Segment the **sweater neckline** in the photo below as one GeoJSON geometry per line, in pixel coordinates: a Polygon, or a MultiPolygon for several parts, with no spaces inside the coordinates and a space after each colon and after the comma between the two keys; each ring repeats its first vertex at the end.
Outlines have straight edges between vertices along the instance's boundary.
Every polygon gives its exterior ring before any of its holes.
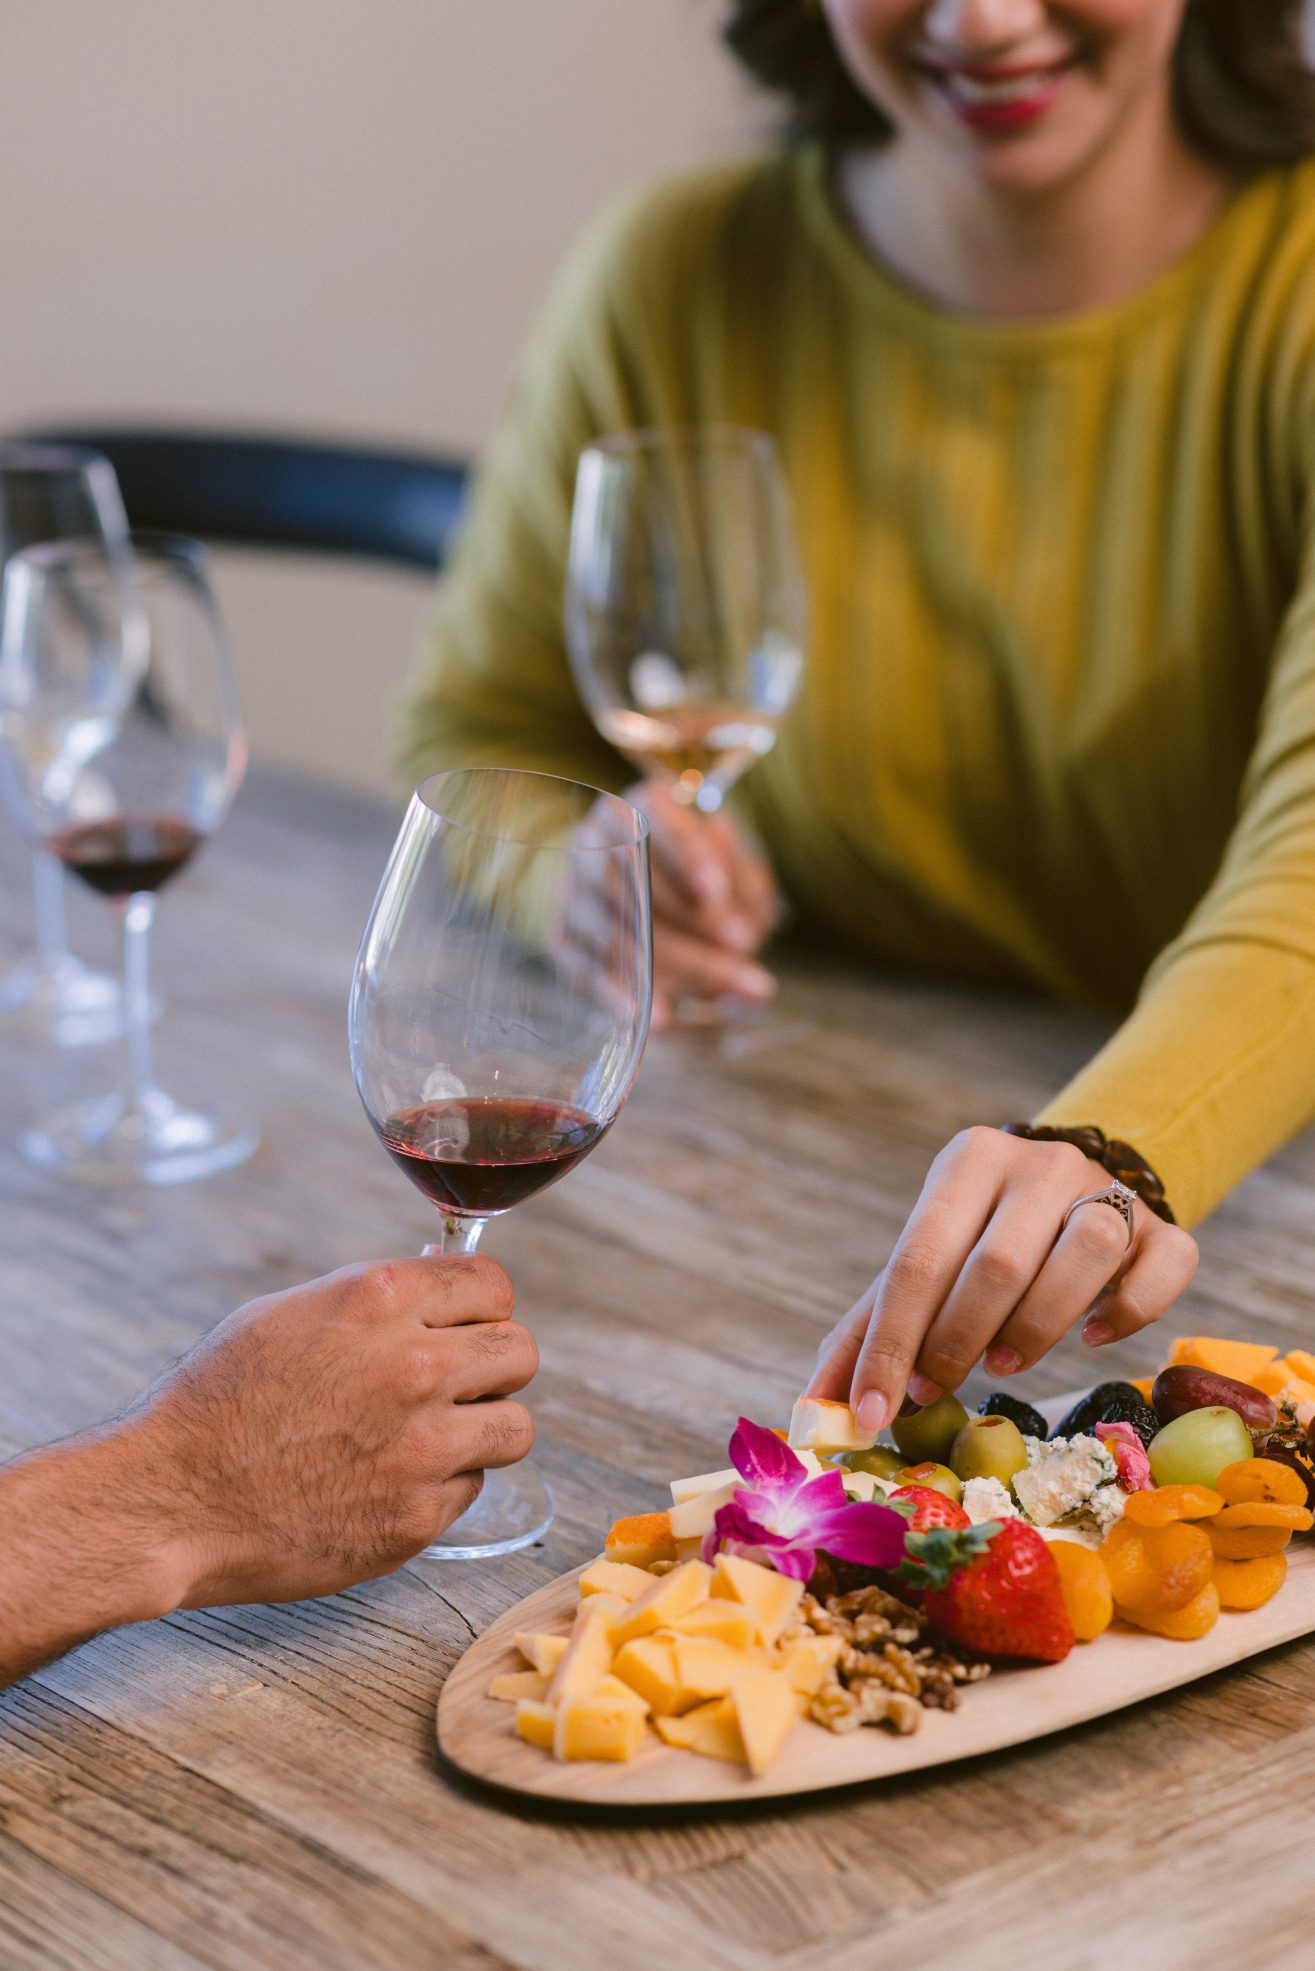
{"type": "Polygon", "coordinates": [[[1272,195],[1279,172],[1263,172],[1236,188],[1199,237],[1138,291],[1118,301],[1055,316],[1007,317],[977,314],[955,308],[921,291],[872,254],[853,227],[842,206],[831,174],[831,156],[824,146],[801,146],[796,158],[804,217],[850,287],[921,334],[946,345],[997,355],[1036,355],[1110,339],[1178,300],[1184,290],[1203,280],[1218,257],[1226,254],[1238,229],[1266,195],[1272,195]]]}

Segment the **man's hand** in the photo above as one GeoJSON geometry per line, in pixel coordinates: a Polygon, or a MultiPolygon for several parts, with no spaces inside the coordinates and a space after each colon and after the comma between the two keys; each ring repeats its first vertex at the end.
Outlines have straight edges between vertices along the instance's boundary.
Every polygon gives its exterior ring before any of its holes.
{"type": "Polygon", "coordinates": [[[1137,1204],[1131,1246],[1123,1218],[1107,1206],[1086,1204],[1063,1225],[1065,1211],[1077,1199],[1109,1188],[1109,1173],[1069,1144],[1028,1141],[983,1126],[959,1133],[934,1160],[919,1199],[879,1277],[823,1343],[808,1393],[851,1403],[865,1429],[881,1430],[899,1408],[906,1391],[915,1403],[927,1404],[959,1384],[983,1355],[988,1373],[1001,1378],[1031,1366],[1081,1319],[1083,1340],[1093,1348],[1128,1336],[1159,1319],[1190,1282],[1198,1259],[1193,1237],[1137,1204]]]}
{"type": "Polygon", "coordinates": [[[420,1550],[474,1501],[484,1467],[512,1464],[529,1450],[534,1432],[527,1411],[511,1397],[533,1377],[539,1359],[532,1335],[512,1318],[513,1288],[502,1269],[484,1257],[409,1259],[346,1271],[246,1306],[230,1316],[114,1423],[22,1458],[0,1470],[0,1684],[103,1627],[188,1606],[320,1596],[389,1571],[420,1550]]]}

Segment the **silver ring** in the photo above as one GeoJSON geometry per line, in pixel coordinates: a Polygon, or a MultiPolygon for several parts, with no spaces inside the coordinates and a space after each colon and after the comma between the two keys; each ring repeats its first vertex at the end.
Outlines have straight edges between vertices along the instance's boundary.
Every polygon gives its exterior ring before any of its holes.
{"type": "Polygon", "coordinates": [[[1107,1189],[1101,1192],[1084,1195],[1071,1203],[1066,1210],[1061,1225],[1062,1233],[1075,1211],[1087,1204],[1103,1204],[1117,1211],[1123,1220],[1127,1231],[1125,1250],[1132,1245],[1134,1234],[1134,1207],[1138,1200],[1138,1195],[1134,1190],[1117,1179],[1113,1179],[1107,1189]]]}

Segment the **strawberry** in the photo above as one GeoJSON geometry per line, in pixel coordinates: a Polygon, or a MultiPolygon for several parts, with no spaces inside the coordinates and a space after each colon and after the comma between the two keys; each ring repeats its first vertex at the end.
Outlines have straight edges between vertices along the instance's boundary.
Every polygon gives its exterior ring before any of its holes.
{"type": "Polygon", "coordinates": [[[930,1487],[911,1483],[897,1488],[887,1495],[886,1503],[905,1500],[914,1508],[909,1523],[910,1531],[921,1533],[937,1528],[958,1529],[967,1528],[971,1523],[968,1516],[959,1505],[944,1494],[930,1487]]]}
{"type": "Polygon", "coordinates": [[[908,1557],[903,1572],[924,1588],[921,1609],[936,1629],[949,1640],[984,1655],[1058,1662],[1067,1656],[1075,1641],[1057,1566],[1041,1534],[1021,1521],[1012,1519],[959,1530],[937,1528],[907,1536],[908,1557]]]}

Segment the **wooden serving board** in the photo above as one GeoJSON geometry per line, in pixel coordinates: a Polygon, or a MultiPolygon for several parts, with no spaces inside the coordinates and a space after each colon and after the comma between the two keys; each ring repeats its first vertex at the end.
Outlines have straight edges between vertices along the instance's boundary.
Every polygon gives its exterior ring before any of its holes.
{"type": "MultiPolygon", "coordinates": [[[[1003,1749],[1072,1727],[1143,1701],[1315,1631],[1315,1537],[1315,1532],[1290,1543],[1288,1576],[1280,1593],[1258,1611],[1223,1612],[1214,1628],[1202,1639],[1182,1643],[1116,1625],[1093,1644],[1078,1644],[1062,1664],[995,1668],[985,1681],[965,1688],[957,1711],[923,1710],[919,1730],[903,1738],[883,1727],[864,1727],[842,1736],[804,1719],[767,1774],[755,1780],[744,1768],[663,1744],[651,1730],[641,1751],[629,1763],[561,1762],[515,1735],[513,1705],[485,1696],[493,1676],[526,1667],[513,1641],[516,1632],[569,1632],[578,1602],[579,1568],[523,1600],[489,1627],[456,1664],[439,1696],[437,1732],[441,1756],[472,1777],[516,1792],[565,1801],[640,1807],[771,1798],[884,1779],[1003,1749]]],[[[1040,1405],[1052,1428],[1078,1398],[1072,1391],[1040,1405]]]]}
{"type": "Polygon", "coordinates": [[[1091,1645],[1078,1645],[1062,1664],[996,1669],[982,1683],[966,1688],[957,1711],[924,1710],[919,1730],[904,1738],[876,1726],[838,1736],[805,1719],[767,1774],[756,1780],[744,1768],[661,1744],[654,1733],[630,1763],[560,1762],[515,1736],[513,1706],[484,1695],[495,1674],[525,1667],[512,1641],[515,1631],[569,1631],[577,1601],[578,1569],[533,1594],[495,1622],[456,1664],[441,1693],[437,1719],[439,1750],[448,1761],[479,1780],[526,1794],[557,1800],[640,1807],[770,1798],[882,1779],[1002,1749],[1077,1725],[1178,1687],[1315,1630],[1315,1540],[1298,1537],[1289,1548],[1289,1576],[1278,1596],[1256,1612],[1224,1612],[1210,1634],[1194,1642],[1177,1642],[1116,1626],[1091,1645]]]}

